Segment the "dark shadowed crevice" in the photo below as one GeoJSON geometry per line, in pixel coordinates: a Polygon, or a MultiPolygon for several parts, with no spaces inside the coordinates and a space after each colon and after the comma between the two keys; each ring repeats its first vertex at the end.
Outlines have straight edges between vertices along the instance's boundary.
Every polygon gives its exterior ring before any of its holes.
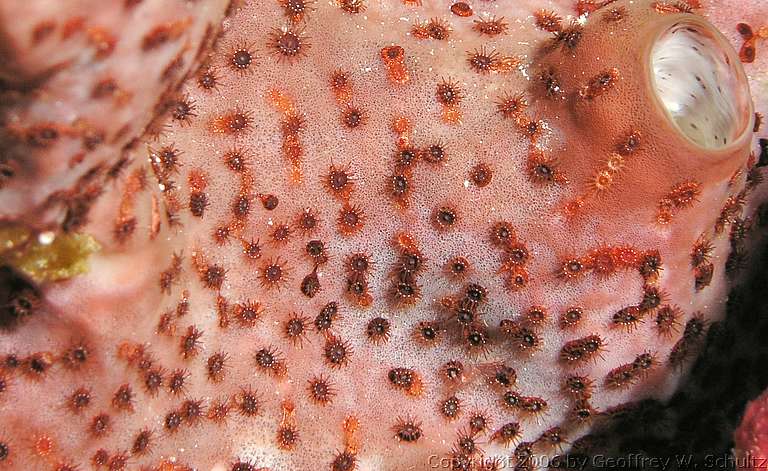
{"type": "Polygon", "coordinates": [[[34,315],[40,303],[40,296],[38,291],[35,287],[9,267],[0,267],[0,334],[4,331],[9,331],[15,329],[28,318],[34,315]]]}

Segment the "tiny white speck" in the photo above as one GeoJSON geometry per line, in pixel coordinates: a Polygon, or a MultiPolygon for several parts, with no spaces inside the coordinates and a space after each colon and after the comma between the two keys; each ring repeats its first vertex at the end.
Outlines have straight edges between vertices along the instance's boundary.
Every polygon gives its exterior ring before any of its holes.
{"type": "Polygon", "coordinates": [[[43,245],[50,245],[55,239],[55,234],[51,231],[47,231],[40,234],[39,233],[38,239],[39,243],[43,245]]]}

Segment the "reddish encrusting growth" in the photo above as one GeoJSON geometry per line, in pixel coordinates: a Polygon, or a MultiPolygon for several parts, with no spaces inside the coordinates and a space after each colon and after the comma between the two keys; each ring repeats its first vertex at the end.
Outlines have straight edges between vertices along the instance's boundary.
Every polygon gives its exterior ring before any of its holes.
{"type": "MultiPolygon", "coordinates": [[[[23,207],[66,208],[58,223],[64,231],[90,232],[103,246],[89,274],[60,285],[35,286],[8,271],[7,300],[0,318],[0,417],[11,426],[0,437],[0,467],[40,469],[205,469],[248,471],[271,469],[422,469],[437,455],[456,469],[500,469],[508,456],[522,470],[535,456],[558,454],[590,429],[594,420],[649,392],[666,398],[702,344],[726,284],[744,261],[754,202],[763,197],[760,154],[749,155],[752,127],[720,156],[685,139],[641,85],[645,73],[626,58],[645,25],[691,18],[703,8],[696,2],[561,0],[542,10],[490,2],[391,2],[288,0],[230,3],[220,36],[176,1],[163,6],[147,0],[115,3],[136,33],[113,19],[96,25],[87,16],[36,21],[23,35],[11,27],[13,60],[2,72],[20,71],[31,86],[62,94],[60,82],[33,82],[59,56],[65,75],[78,70],[75,50],[54,48],[78,38],[105,73],[79,75],[87,92],[81,119],[65,120],[43,100],[29,108],[15,104],[4,128],[15,147],[31,151],[29,170],[3,160],[0,177],[13,192],[32,175],[41,181],[23,207]],[[152,100],[136,87],[132,60],[153,71],[152,100]],[[60,408],[65,424],[50,420],[40,407],[60,408]],[[135,18],[154,19],[139,28],[135,18]],[[60,183],[45,176],[64,173],[60,183]]],[[[744,24],[738,26],[744,62],[760,61],[756,46],[765,34],[744,24]]],[[[198,1],[205,18],[218,17],[226,4],[198,1]]]]}
{"type": "Polygon", "coordinates": [[[381,58],[387,69],[387,74],[390,81],[395,84],[406,84],[409,80],[409,75],[405,63],[405,51],[400,45],[391,45],[381,49],[380,54],[381,58]]]}

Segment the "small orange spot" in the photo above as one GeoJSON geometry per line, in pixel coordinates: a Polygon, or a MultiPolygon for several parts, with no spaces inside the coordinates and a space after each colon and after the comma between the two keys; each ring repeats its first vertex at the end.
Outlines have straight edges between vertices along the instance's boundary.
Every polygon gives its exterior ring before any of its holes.
{"type": "Polygon", "coordinates": [[[88,29],[87,34],[89,43],[96,49],[96,56],[98,59],[102,59],[110,55],[114,50],[117,40],[112,33],[104,28],[98,27],[93,27],[88,29]]]}
{"type": "Polygon", "coordinates": [[[618,264],[614,252],[611,247],[601,247],[596,249],[590,250],[584,262],[586,268],[593,271],[598,277],[605,278],[615,273],[618,264]]]}
{"type": "Polygon", "coordinates": [[[359,427],[359,421],[356,417],[352,416],[348,416],[343,422],[342,427],[344,433],[344,437],[345,449],[351,453],[355,455],[359,447],[359,440],[355,436],[356,431],[359,427]]]}
{"type": "Polygon", "coordinates": [[[66,21],[62,27],[61,36],[63,40],[67,40],[74,34],[83,30],[85,23],[85,18],[77,16],[79,17],[73,17],[66,21]]]}
{"type": "Polygon", "coordinates": [[[597,172],[589,183],[592,189],[597,192],[603,192],[608,190],[612,186],[614,181],[613,176],[608,170],[602,170],[597,172]]]}
{"type": "Polygon", "coordinates": [[[442,113],[442,120],[447,124],[461,124],[462,118],[462,114],[460,110],[456,107],[450,106],[444,106],[442,113]]]}
{"type": "Polygon", "coordinates": [[[271,105],[278,109],[282,113],[292,113],[294,109],[293,101],[287,96],[280,91],[275,89],[273,89],[268,92],[268,98],[271,105]]]}
{"type": "Polygon", "coordinates": [[[401,46],[395,45],[382,48],[380,54],[383,61],[388,70],[388,77],[391,83],[402,84],[407,83],[410,78],[404,63],[405,57],[405,51],[401,46]]]}
{"type": "Polygon", "coordinates": [[[128,342],[123,342],[118,346],[117,353],[118,358],[122,359],[132,364],[138,362],[144,354],[144,349],[141,345],[135,344],[128,342]]]}
{"type": "Polygon", "coordinates": [[[616,173],[620,171],[625,165],[625,161],[624,157],[616,153],[612,153],[606,160],[606,166],[609,171],[616,173]]]}
{"type": "Polygon", "coordinates": [[[566,216],[571,218],[574,217],[581,212],[584,207],[585,203],[583,197],[578,197],[568,202],[564,205],[563,209],[566,216]]]}
{"type": "Polygon", "coordinates": [[[202,170],[198,169],[194,169],[190,171],[188,177],[188,181],[190,188],[192,192],[202,191],[206,189],[207,183],[207,176],[202,170]]]}
{"type": "Polygon", "coordinates": [[[465,2],[455,2],[450,8],[451,12],[456,15],[460,17],[470,17],[473,15],[473,11],[470,5],[465,2]]]}
{"type": "Polygon", "coordinates": [[[401,116],[395,118],[392,125],[393,130],[398,133],[404,133],[412,131],[412,125],[410,121],[407,117],[401,116]]]}
{"type": "Polygon", "coordinates": [[[499,56],[490,66],[490,70],[495,72],[502,73],[510,72],[518,69],[521,63],[520,59],[513,56],[499,56]]]}
{"type": "Polygon", "coordinates": [[[55,447],[55,444],[51,438],[47,436],[39,436],[35,441],[34,449],[36,454],[41,457],[49,456],[53,451],[55,447]]]}
{"type": "Polygon", "coordinates": [[[304,130],[304,120],[302,115],[297,112],[293,100],[282,92],[275,89],[269,91],[267,98],[270,104],[278,110],[283,116],[282,126],[283,142],[282,148],[284,157],[289,160],[291,164],[290,173],[291,182],[297,183],[301,182],[303,178],[303,173],[301,167],[301,160],[303,156],[303,148],[299,139],[299,133],[304,130]]]}
{"type": "Polygon", "coordinates": [[[216,304],[217,316],[219,320],[218,324],[222,328],[227,328],[229,325],[229,303],[227,299],[220,295],[217,295],[216,304]]]}
{"type": "Polygon", "coordinates": [[[410,234],[404,233],[400,233],[396,235],[395,241],[397,248],[403,252],[409,252],[419,254],[420,252],[417,244],[414,238],[410,234]]]}
{"type": "Polygon", "coordinates": [[[352,90],[351,81],[348,73],[342,70],[335,70],[331,76],[330,83],[334,94],[338,102],[342,104],[348,104],[352,97],[352,90]]]}
{"type": "Polygon", "coordinates": [[[410,133],[412,132],[413,128],[411,121],[407,117],[403,116],[396,116],[392,123],[392,130],[400,136],[398,136],[397,145],[399,149],[406,148],[410,146],[410,133]]]}
{"type": "Polygon", "coordinates": [[[633,247],[625,246],[613,247],[613,255],[618,265],[625,268],[638,268],[642,259],[641,254],[633,247]]]}

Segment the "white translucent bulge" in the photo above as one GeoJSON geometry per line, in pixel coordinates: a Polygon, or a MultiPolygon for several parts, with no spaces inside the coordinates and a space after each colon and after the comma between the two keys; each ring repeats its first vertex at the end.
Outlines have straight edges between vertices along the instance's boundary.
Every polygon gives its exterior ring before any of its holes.
{"type": "Polygon", "coordinates": [[[724,147],[731,143],[743,132],[746,119],[747,88],[724,48],[723,40],[713,32],[693,23],[679,22],[661,35],[654,45],[651,56],[654,84],[658,97],[681,132],[700,146],[711,149],[724,147]]]}

